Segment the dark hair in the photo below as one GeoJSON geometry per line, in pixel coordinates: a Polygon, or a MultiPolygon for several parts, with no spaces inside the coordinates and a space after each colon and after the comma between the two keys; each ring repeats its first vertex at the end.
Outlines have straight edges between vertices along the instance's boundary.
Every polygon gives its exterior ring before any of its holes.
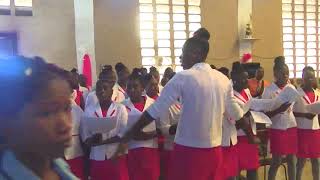
{"type": "Polygon", "coordinates": [[[102,68],[101,72],[108,71],[112,71],[113,69],[111,65],[104,65],[102,68]]]}
{"type": "Polygon", "coordinates": [[[217,70],[226,76],[229,77],[229,69],[225,67],[222,67],[217,70]]]}
{"type": "Polygon", "coordinates": [[[85,75],[81,74],[79,76],[79,84],[83,87],[87,87],[87,79],[85,75]]]}
{"type": "Polygon", "coordinates": [[[109,77],[111,77],[109,76],[115,73],[113,70],[113,69],[111,65],[105,65],[103,69],[99,75],[98,79],[102,79],[105,80],[109,77]]]}
{"type": "Polygon", "coordinates": [[[129,76],[128,81],[128,82],[131,81],[137,81],[142,85],[140,86],[145,87],[144,76],[140,73],[142,72],[137,71],[133,71],[131,75],[129,76]]]}
{"type": "Polygon", "coordinates": [[[150,67],[149,71],[152,72],[157,72],[158,71],[156,67],[152,66],[153,67],[150,67]]]}
{"type": "Polygon", "coordinates": [[[313,68],[310,66],[306,66],[305,68],[304,66],[303,73],[303,74],[309,71],[314,72],[315,72],[313,68]]]}
{"type": "Polygon", "coordinates": [[[206,40],[208,41],[210,39],[210,35],[209,31],[205,28],[201,27],[203,28],[200,28],[196,31],[194,32],[193,37],[194,37],[206,40]]]}
{"type": "Polygon", "coordinates": [[[150,70],[149,74],[153,76],[154,78],[159,77],[160,77],[160,73],[159,72],[155,67],[151,67],[150,70]]]}
{"type": "Polygon", "coordinates": [[[274,62],[273,71],[275,71],[280,70],[283,66],[284,68],[284,66],[288,68],[286,64],[285,63],[285,57],[283,56],[279,56],[275,58],[274,62]]]}
{"type": "Polygon", "coordinates": [[[72,68],[70,72],[75,73],[79,74],[78,73],[78,70],[76,68],[72,68]]]}
{"type": "Polygon", "coordinates": [[[201,61],[202,60],[203,62],[206,58],[208,54],[210,46],[209,47],[209,42],[205,40],[200,39],[195,37],[191,37],[193,38],[190,38],[186,41],[184,46],[185,46],[189,47],[193,49],[197,49],[197,48],[201,51],[202,57],[201,61]]]}
{"type": "Polygon", "coordinates": [[[239,74],[246,72],[246,71],[242,64],[238,61],[237,62],[233,62],[232,66],[231,77],[233,80],[235,77],[239,77],[239,74]]]}
{"type": "Polygon", "coordinates": [[[168,77],[169,81],[170,80],[176,75],[176,72],[174,72],[170,73],[170,75],[168,77]]]}
{"type": "MultiPolygon", "coordinates": [[[[62,69],[55,65],[46,63],[44,59],[40,57],[29,58],[18,56],[0,59],[0,73],[1,89],[3,90],[0,94],[0,116],[4,118],[10,116],[17,114],[24,106],[26,104],[30,102],[40,93],[47,88],[51,80],[58,79],[66,80],[66,71],[62,69]]],[[[70,93],[71,95],[71,88],[70,93]]]]}
{"type": "Polygon", "coordinates": [[[155,79],[155,77],[151,74],[150,73],[146,75],[143,77],[143,83],[145,87],[146,87],[149,82],[153,79],[155,79]]]}
{"type": "Polygon", "coordinates": [[[211,64],[210,67],[213,69],[217,69],[215,65],[211,64]]]}
{"type": "Polygon", "coordinates": [[[115,65],[115,69],[118,75],[121,71],[128,70],[128,69],[123,63],[119,62],[115,65]]]}

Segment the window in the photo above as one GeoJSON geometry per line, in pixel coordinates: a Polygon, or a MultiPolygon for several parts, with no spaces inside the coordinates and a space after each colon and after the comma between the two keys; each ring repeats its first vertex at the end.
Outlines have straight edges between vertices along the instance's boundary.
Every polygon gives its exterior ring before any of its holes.
{"type": "Polygon", "coordinates": [[[192,35],[194,31],[201,27],[200,0],[139,0],[140,4],[140,41],[142,61],[142,65],[147,68],[148,68],[154,65],[159,61],[160,68],[159,69],[162,75],[166,67],[171,67],[177,71],[181,71],[182,69],[179,56],[182,54],[182,47],[186,39],[192,35]]]}
{"type": "Polygon", "coordinates": [[[286,58],[286,64],[288,65],[290,73],[290,78],[301,78],[302,75],[302,71],[305,66],[310,66],[314,68],[318,77],[320,69],[319,64],[320,66],[319,37],[320,39],[319,33],[320,27],[319,29],[320,4],[320,0],[282,0],[282,14],[283,36],[283,41],[284,55],[286,58]]]}
{"type": "Polygon", "coordinates": [[[10,15],[11,11],[10,13],[10,0],[0,0],[0,15],[10,15]]]}
{"type": "Polygon", "coordinates": [[[14,0],[14,1],[16,16],[32,16],[32,0],[14,0]]]}
{"type": "Polygon", "coordinates": [[[15,10],[15,15],[18,16],[32,16],[32,0],[14,0],[12,1],[14,4],[15,5],[11,6],[11,0],[0,0],[0,15],[10,15],[11,13],[11,8],[13,7],[15,10]]]}

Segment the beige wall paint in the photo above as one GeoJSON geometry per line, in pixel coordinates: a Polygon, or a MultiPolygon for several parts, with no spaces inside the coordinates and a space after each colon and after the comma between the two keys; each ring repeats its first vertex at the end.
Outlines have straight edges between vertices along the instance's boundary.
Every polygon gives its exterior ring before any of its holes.
{"type": "Polygon", "coordinates": [[[34,16],[30,17],[0,16],[0,31],[4,32],[9,31],[11,32],[16,31],[18,34],[18,53],[28,56],[33,56],[37,55],[45,58],[49,61],[57,64],[65,68],[69,69],[76,66],[75,30],[74,25],[74,14],[73,1],[69,0],[33,0],[34,10],[34,16]]]}
{"type": "Polygon", "coordinates": [[[278,56],[283,54],[282,41],[282,24],[281,19],[282,15],[282,5],[280,0],[253,0],[253,30],[254,36],[261,39],[254,44],[253,49],[253,54],[264,58],[256,57],[254,61],[260,62],[265,69],[265,79],[272,81],[273,79],[273,75],[272,71],[274,57],[278,56]]]}
{"type": "Polygon", "coordinates": [[[201,4],[202,18],[202,25],[208,29],[211,33],[210,46],[210,50],[207,61],[208,63],[216,65],[218,67],[225,66],[230,68],[233,61],[238,60],[239,55],[238,48],[238,42],[237,38],[238,36],[238,32],[237,11],[238,5],[236,0],[202,0],[201,4]]]}
{"type": "Polygon", "coordinates": [[[138,22],[138,0],[94,0],[94,11],[95,33],[95,48],[97,67],[97,72],[102,64],[109,64],[113,65],[120,61],[126,64],[129,68],[137,67],[141,65],[140,58],[140,52],[138,22]]]}

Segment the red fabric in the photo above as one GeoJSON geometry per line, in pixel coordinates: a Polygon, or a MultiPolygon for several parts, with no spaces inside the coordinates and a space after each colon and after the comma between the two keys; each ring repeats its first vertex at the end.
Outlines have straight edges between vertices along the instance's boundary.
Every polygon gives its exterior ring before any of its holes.
{"type": "Polygon", "coordinates": [[[297,156],[301,158],[320,158],[320,130],[299,129],[297,130],[298,134],[298,151],[297,156]]]}
{"type": "Polygon", "coordinates": [[[78,106],[81,106],[81,98],[83,98],[83,94],[80,90],[76,90],[77,94],[75,101],[78,106]]]}
{"type": "Polygon", "coordinates": [[[85,180],[86,178],[85,179],[84,168],[84,157],[77,157],[77,158],[69,160],[66,160],[66,161],[70,167],[71,170],[73,174],[81,180],[85,180]]]}
{"type": "Polygon", "coordinates": [[[158,100],[156,99],[160,96],[157,95],[150,98],[153,98],[151,99],[158,100]]]}
{"type": "Polygon", "coordinates": [[[90,160],[90,174],[91,180],[129,180],[127,165],[127,156],[121,156],[123,157],[119,157],[119,159],[115,162],[110,161],[112,160],[108,160],[100,161],[90,160]]]}
{"type": "Polygon", "coordinates": [[[223,180],[222,174],[223,168],[223,155],[221,147],[209,148],[198,148],[188,147],[176,144],[175,144],[172,156],[171,163],[171,168],[169,171],[169,180],[223,180]]]}
{"type": "Polygon", "coordinates": [[[143,112],[145,105],[146,101],[146,97],[143,96],[144,101],[143,102],[133,103],[134,107],[140,111],[141,112],[143,112]]]}
{"type": "Polygon", "coordinates": [[[283,155],[296,154],[297,152],[298,147],[297,142],[297,128],[290,128],[286,130],[270,129],[270,143],[271,153],[274,154],[279,155],[283,155]]]}
{"type": "Polygon", "coordinates": [[[315,101],[315,93],[313,92],[305,92],[305,93],[308,97],[311,103],[314,103],[315,101]]]}
{"type": "Polygon", "coordinates": [[[256,144],[249,144],[248,139],[246,136],[238,136],[238,144],[235,146],[237,146],[238,154],[239,169],[242,170],[253,170],[258,169],[260,165],[259,162],[259,152],[258,145],[256,144]]]}
{"type": "Polygon", "coordinates": [[[163,180],[168,180],[169,178],[169,169],[171,169],[171,164],[172,164],[171,160],[173,151],[172,153],[172,151],[164,150],[160,152],[161,163],[162,177],[163,180]]]}
{"type": "Polygon", "coordinates": [[[141,103],[134,103],[134,107],[140,111],[141,112],[143,112],[145,104],[144,102],[139,102],[141,103]]]}
{"type": "Polygon", "coordinates": [[[101,109],[102,113],[102,116],[105,117],[107,116],[107,113],[108,109],[101,109]]]}
{"type": "Polygon", "coordinates": [[[130,180],[158,180],[160,175],[160,167],[159,154],[158,149],[154,148],[139,148],[135,149],[129,150],[128,161],[128,169],[130,180]]]}
{"type": "Polygon", "coordinates": [[[240,93],[240,94],[247,102],[249,99],[249,98],[246,93],[245,90],[242,90],[240,93]]]}
{"type": "Polygon", "coordinates": [[[83,74],[87,79],[87,85],[89,88],[89,90],[92,86],[92,75],[91,60],[89,55],[87,54],[85,54],[83,58],[83,74]]]}
{"type": "Polygon", "coordinates": [[[231,177],[235,177],[238,176],[239,172],[239,164],[237,163],[239,160],[238,155],[238,151],[237,146],[231,146],[229,147],[224,147],[222,148],[223,156],[223,175],[224,179],[227,179],[231,177]]]}

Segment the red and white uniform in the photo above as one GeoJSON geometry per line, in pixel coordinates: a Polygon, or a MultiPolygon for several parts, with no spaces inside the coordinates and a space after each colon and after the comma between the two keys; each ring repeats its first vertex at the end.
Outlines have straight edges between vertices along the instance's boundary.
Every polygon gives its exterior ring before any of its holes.
{"type": "Polygon", "coordinates": [[[81,108],[73,101],[72,102],[72,112],[71,110],[72,116],[72,145],[66,149],[64,153],[65,157],[66,160],[69,165],[71,170],[75,176],[82,180],[85,180],[84,169],[84,154],[81,145],[79,132],[80,124],[81,117],[83,116],[83,112],[81,108]]]}
{"type": "MultiPolygon", "coordinates": [[[[300,117],[296,117],[297,124],[298,130],[298,151],[297,156],[300,158],[320,158],[320,130],[318,118],[317,114],[312,120],[300,117]]],[[[301,98],[295,103],[293,111],[295,112],[304,113],[309,113],[306,108],[306,105],[313,104],[319,101],[319,94],[315,89],[314,92],[306,93],[302,88],[298,88],[298,91],[301,96],[301,98]]]]}
{"type": "Polygon", "coordinates": [[[81,86],[79,86],[79,90],[83,93],[83,97],[84,101],[85,101],[89,93],[89,89],[85,87],[81,86]]]}
{"type": "Polygon", "coordinates": [[[73,90],[72,96],[71,100],[72,98],[72,102],[73,100],[77,106],[78,105],[80,108],[81,106],[81,101],[84,100],[83,92],[79,90],[73,90]]]}
{"type": "MultiPolygon", "coordinates": [[[[104,145],[93,147],[91,148],[90,157],[90,176],[92,180],[112,179],[113,180],[129,180],[128,174],[127,167],[127,157],[123,156],[118,159],[116,163],[115,163],[110,160],[111,156],[115,153],[118,145],[118,142],[113,144],[104,145]]],[[[110,137],[118,136],[122,137],[126,130],[128,116],[127,111],[124,105],[114,102],[113,102],[107,111],[103,112],[99,104],[95,106],[90,106],[85,110],[84,117],[92,117],[105,118],[116,117],[116,127],[108,133],[103,134],[103,139],[112,138],[110,137]]],[[[93,135],[83,135],[84,140],[93,135]]]]}
{"type": "Polygon", "coordinates": [[[170,135],[169,130],[171,126],[177,124],[180,118],[181,110],[181,104],[177,101],[175,104],[170,107],[168,111],[161,116],[160,121],[156,121],[157,127],[160,129],[163,136],[163,148],[161,152],[160,150],[161,170],[162,168],[163,179],[168,179],[170,166],[171,166],[171,158],[174,146],[174,141],[175,135],[170,135]]]}
{"type": "MultiPolygon", "coordinates": [[[[92,106],[94,107],[98,105],[99,103],[99,101],[96,95],[96,91],[93,91],[89,93],[88,94],[85,101],[85,106],[86,108],[92,106]]],[[[118,88],[118,87],[114,86],[113,89],[112,101],[120,103],[124,100],[124,96],[122,96],[122,92],[121,94],[118,88]]]]}
{"type": "MultiPolygon", "coordinates": [[[[258,145],[254,144],[249,144],[248,139],[248,138],[242,129],[239,129],[237,132],[238,140],[237,149],[239,164],[239,170],[254,170],[259,168],[259,152],[258,145]]],[[[236,97],[238,104],[242,107],[244,112],[247,112],[249,109],[249,102],[252,97],[250,93],[249,89],[245,89],[241,92],[234,91],[234,96],[236,97]]],[[[250,122],[252,131],[253,131],[254,135],[256,135],[256,124],[251,118],[250,122]]]]}
{"type": "Polygon", "coordinates": [[[223,175],[224,179],[227,179],[231,177],[235,177],[238,176],[239,172],[239,162],[237,146],[237,131],[235,125],[235,121],[233,120],[225,113],[223,121],[222,130],[222,141],[223,163],[223,175]]]}
{"type": "MultiPolygon", "coordinates": [[[[139,141],[131,140],[128,144],[129,148],[128,161],[128,168],[130,180],[158,180],[160,175],[160,169],[159,154],[158,149],[157,138],[143,141],[139,141]]],[[[155,101],[147,96],[144,96],[145,102],[141,103],[133,104],[129,98],[122,103],[126,106],[128,113],[128,128],[131,128],[138,120],[143,111],[144,111],[155,101]]],[[[155,122],[153,122],[147,126],[142,130],[145,132],[151,132],[156,131],[156,126],[155,122]]]]}
{"type": "Polygon", "coordinates": [[[155,119],[160,119],[162,114],[168,111],[171,105],[175,103],[178,98],[181,98],[182,107],[181,114],[175,138],[175,144],[172,159],[172,167],[169,172],[169,180],[195,180],[222,179],[221,175],[223,159],[221,144],[222,140],[222,131],[223,113],[228,112],[233,119],[240,119],[243,115],[243,111],[236,102],[232,92],[232,87],[229,80],[224,75],[217,71],[212,69],[208,63],[197,63],[192,68],[178,73],[167,83],[158,99],[146,111],[155,119]]]}
{"type": "MultiPolygon", "coordinates": [[[[271,118],[272,123],[270,131],[270,144],[271,152],[272,154],[281,155],[296,154],[297,152],[297,125],[296,120],[293,113],[293,103],[288,109],[288,110],[282,113],[278,114],[271,118]]],[[[293,89],[293,85],[289,84],[282,88],[280,88],[274,83],[273,83],[268,87],[266,88],[262,96],[262,99],[272,99],[278,96],[281,91],[286,87],[291,85],[293,89]]]]}
{"type": "Polygon", "coordinates": [[[127,100],[128,96],[125,90],[117,83],[116,83],[113,89],[114,91],[113,95],[114,99],[114,101],[122,103],[120,102],[123,102],[126,98],[127,100]]]}

